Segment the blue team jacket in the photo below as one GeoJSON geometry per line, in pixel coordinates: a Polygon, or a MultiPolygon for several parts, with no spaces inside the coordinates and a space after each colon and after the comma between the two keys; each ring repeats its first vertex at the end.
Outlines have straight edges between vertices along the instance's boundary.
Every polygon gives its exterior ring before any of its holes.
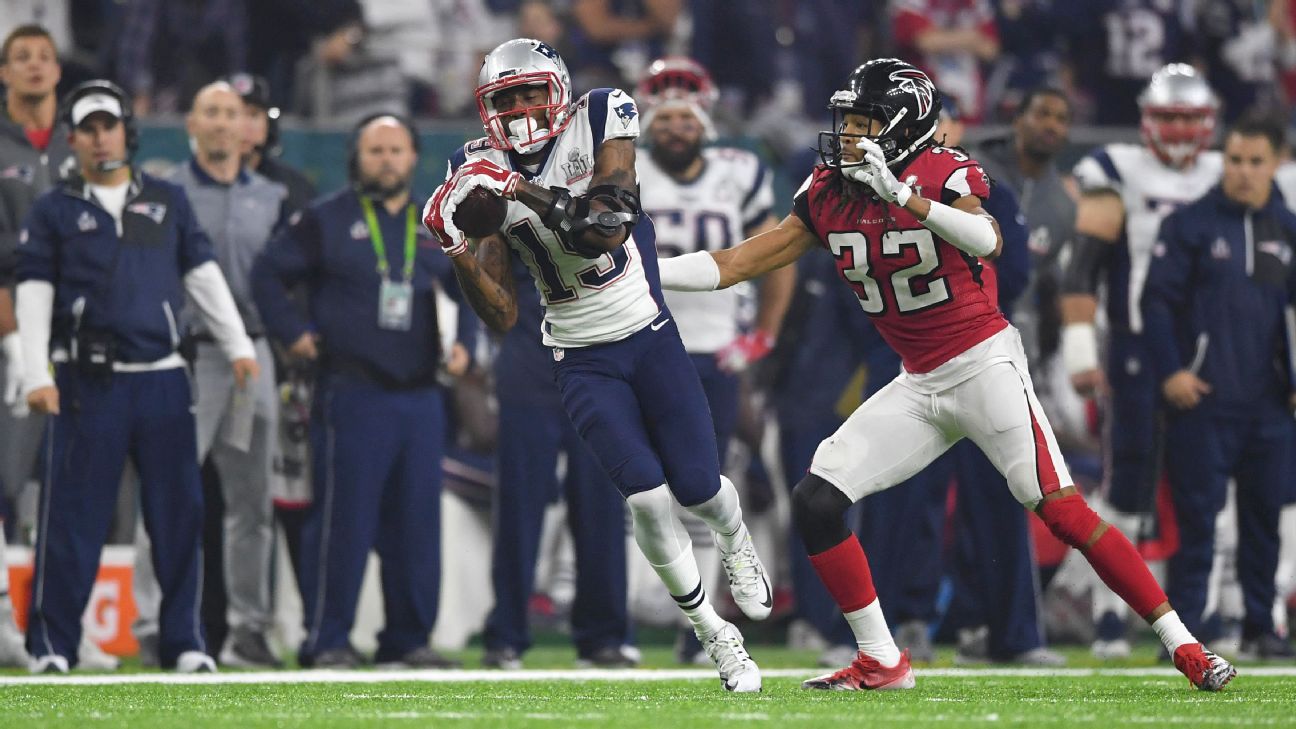
{"type": "MultiPolygon", "coordinates": [[[[379,328],[378,310],[381,281],[374,250],[357,193],[348,188],[316,201],[294,218],[266,247],[252,268],[252,293],[269,335],[288,345],[310,330],[322,336],[322,365],[327,369],[357,372],[386,387],[400,388],[433,385],[441,359],[433,280],[439,280],[448,295],[463,303],[451,263],[417,219],[417,244],[413,277],[412,323],[408,332],[379,328]],[[309,292],[309,321],[303,318],[287,291],[303,283],[309,292]]],[[[375,205],[375,215],[382,233],[391,277],[397,278],[404,267],[405,213],[392,215],[381,205],[375,205]]],[[[474,352],[478,321],[467,304],[460,305],[457,338],[470,352],[474,352]]]]}
{"type": "Polygon", "coordinates": [[[1268,398],[1283,398],[1289,386],[1286,367],[1288,347],[1284,333],[1284,307],[1290,303],[1296,286],[1292,257],[1296,247],[1296,217],[1285,205],[1275,186],[1267,206],[1253,212],[1227,199],[1218,185],[1201,199],[1169,215],[1162,223],[1142,298],[1145,333],[1158,383],[1180,369],[1191,368],[1214,389],[1203,403],[1221,413],[1246,414],[1268,398]]]}
{"type": "Polygon", "coordinates": [[[18,281],[39,280],[55,285],[51,349],[66,348],[77,327],[111,331],[115,336],[118,362],[154,362],[175,352],[181,337],[176,325],[185,301],[183,278],[192,268],[215,259],[211,243],[199,226],[183,188],[148,175],[137,174],[132,178],[122,217],[122,233],[119,237],[113,216],[95,201],[82,177],[69,178],[37,199],[30,210],[19,237],[17,272],[18,281]]]}

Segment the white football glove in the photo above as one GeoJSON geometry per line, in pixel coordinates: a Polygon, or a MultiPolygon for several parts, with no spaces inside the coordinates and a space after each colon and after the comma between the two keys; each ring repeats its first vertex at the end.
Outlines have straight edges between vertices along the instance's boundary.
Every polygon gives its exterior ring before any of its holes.
{"type": "Polygon", "coordinates": [[[437,239],[443,252],[452,257],[456,256],[467,250],[468,246],[466,236],[453,224],[453,214],[456,206],[463,198],[466,192],[456,198],[456,177],[440,185],[423,209],[423,218],[425,226],[437,239]]]}
{"type": "Polygon", "coordinates": [[[23,395],[23,363],[21,343],[18,332],[14,331],[0,339],[0,347],[3,351],[5,358],[5,379],[3,397],[4,404],[9,407],[14,417],[26,417],[29,411],[26,399],[23,395]]]}
{"type": "Polygon", "coordinates": [[[899,181],[886,165],[881,148],[873,140],[862,136],[855,146],[865,153],[864,163],[852,169],[852,177],[858,181],[869,185],[882,200],[902,206],[906,204],[913,192],[910,186],[899,181]]]}

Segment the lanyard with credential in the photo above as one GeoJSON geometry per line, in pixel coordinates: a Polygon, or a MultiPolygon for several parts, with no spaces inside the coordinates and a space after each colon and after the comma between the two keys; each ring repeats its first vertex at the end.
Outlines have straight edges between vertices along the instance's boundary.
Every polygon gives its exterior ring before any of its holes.
{"type": "Polygon", "coordinates": [[[381,329],[396,331],[407,331],[411,328],[413,308],[413,290],[412,279],[415,265],[416,247],[416,217],[413,205],[407,206],[407,218],[402,278],[398,281],[391,280],[389,276],[390,269],[382,233],[375,216],[372,201],[362,196],[360,200],[370,234],[370,238],[377,260],[377,271],[381,277],[379,294],[378,325],[381,329]]]}
{"type": "MultiPolygon", "coordinates": [[[[386,281],[390,270],[381,229],[377,221],[372,202],[369,198],[361,196],[360,200],[370,235],[370,240],[377,259],[377,271],[386,281]]],[[[402,281],[410,282],[414,271],[416,251],[416,217],[413,205],[407,205],[406,227],[404,247],[404,257],[402,281]]]]}

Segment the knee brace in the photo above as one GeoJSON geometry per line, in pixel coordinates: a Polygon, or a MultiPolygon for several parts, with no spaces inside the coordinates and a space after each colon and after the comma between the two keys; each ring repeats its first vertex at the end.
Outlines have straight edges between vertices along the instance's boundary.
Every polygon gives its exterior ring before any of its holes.
{"type": "Polygon", "coordinates": [[[809,474],[794,488],[792,496],[793,520],[809,554],[819,554],[842,542],[851,534],[845,523],[844,514],[851,504],[850,499],[835,486],[815,474],[809,474]]]}
{"type": "Polygon", "coordinates": [[[1071,494],[1065,497],[1044,501],[1038,509],[1038,513],[1054,535],[1069,546],[1083,550],[1087,545],[1094,532],[1102,522],[1099,516],[1093,511],[1079,494],[1071,494]]]}

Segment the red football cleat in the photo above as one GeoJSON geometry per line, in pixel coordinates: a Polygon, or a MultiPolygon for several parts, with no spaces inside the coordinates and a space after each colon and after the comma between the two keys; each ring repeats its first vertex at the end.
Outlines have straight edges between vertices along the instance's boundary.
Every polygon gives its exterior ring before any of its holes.
{"type": "Polygon", "coordinates": [[[1196,688],[1205,691],[1219,691],[1237,675],[1237,671],[1228,661],[1205,649],[1201,643],[1183,644],[1175,650],[1173,661],[1176,668],[1184,674],[1196,688]]]}
{"type": "Polygon", "coordinates": [[[821,676],[804,681],[801,686],[806,689],[835,690],[878,690],[909,689],[915,687],[915,679],[910,662],[909,651],[905,650],[896,665],[889,667],[884,667],[874,658],[867,655],[861,651],[850,665],[834,673],[821,676]]]}

